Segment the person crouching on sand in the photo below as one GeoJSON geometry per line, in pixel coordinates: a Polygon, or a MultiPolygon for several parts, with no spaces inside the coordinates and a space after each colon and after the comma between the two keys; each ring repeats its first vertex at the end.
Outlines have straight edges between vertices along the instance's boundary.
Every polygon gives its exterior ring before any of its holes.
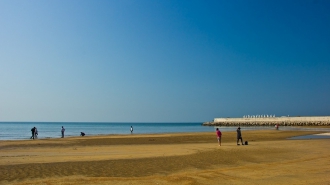
{"type": "Polygon", "coordinates": [[[216,132],[219,146],[221,146],[221,138],[222,134],[220,130],[218,129],[220,128],[216,128],[216,132]]]}
{"type": "Polygon", "coordinates": [[[275,124],[275,130],[278,130],[279,129],[279,125],[277,124],[275,124]]]}

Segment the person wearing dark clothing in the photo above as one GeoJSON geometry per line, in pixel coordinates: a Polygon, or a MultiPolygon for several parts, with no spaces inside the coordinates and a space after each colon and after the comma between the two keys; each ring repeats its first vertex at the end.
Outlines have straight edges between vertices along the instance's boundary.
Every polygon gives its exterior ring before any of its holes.
{"type": "Polygon", "coordinates": [[[64,138],[65,127],[64,129],[63,125],[61,130],[62,138],[64,138]]]}
{"type": "Polygon", "coordinates": [[[81,132],[80,136],[85,136],[85,133],[83,132],[81,132]]]}
{"type": "Polygon", "coordinates": [[[36,127],[34,127],[31,129],[32,135],[30,138],[31,139],[35,139],[35,135],[36,127]]]}
{"type": "Polygon", "coordinates": [[[244,146],[242,137],[240,127],[238,127],[237,132],[237,145],[241,145],[239,144],[239,140],[241,140],[242,146],[243,144],[244,146]]]}
{"type": "Polygon", "coordinates": [[[132,135],[133,132],[133,127],[131,125],[130,131],[132,135]]]}

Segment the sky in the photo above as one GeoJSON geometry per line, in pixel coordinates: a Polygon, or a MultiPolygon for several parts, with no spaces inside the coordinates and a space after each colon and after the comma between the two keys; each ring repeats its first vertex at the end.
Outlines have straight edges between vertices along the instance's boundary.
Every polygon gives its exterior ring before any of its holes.
{"type": "Polygon", "coordinates": [[[92,122],[199,122],[210,121],[218,117],[241,117],[245,115],[268,114],[279,116],[330,116],[330,1],[326,0],[236,0],[232,1],[222,0],[165,0],[58,0],[54,1],[34,0],[0,0],[0,121],[47,121],[92,122]]]}

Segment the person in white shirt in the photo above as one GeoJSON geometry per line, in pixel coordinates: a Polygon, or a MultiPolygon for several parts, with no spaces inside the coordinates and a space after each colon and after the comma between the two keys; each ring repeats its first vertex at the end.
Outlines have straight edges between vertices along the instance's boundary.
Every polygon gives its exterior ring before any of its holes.
{"type": "Polygon", "coordinates": [[[38,136],[38,131],[36,127],[35,128],[35,138],[39,137],[38,136]]]}

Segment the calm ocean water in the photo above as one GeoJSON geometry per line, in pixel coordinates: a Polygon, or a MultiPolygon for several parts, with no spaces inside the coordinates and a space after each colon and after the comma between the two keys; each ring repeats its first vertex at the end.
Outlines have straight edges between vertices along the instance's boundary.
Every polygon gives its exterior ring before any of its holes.
{"type": "MultiPolygon", "coordinates": [[[[75,136],[79,136],[81,132],[85,132],[88,136],[95,135],[124,134],[130,134],[130,126],[133,126],[134,130],[133,134],[144,134],[161,133],[206,132],[214,132],[216,127],[202,126],[202,123],[108,123],[86,122],[0,122],[0,140],[23,140],[31,138],[31,127],[37,127],[38,131],[38,139],[53,138],[61,138],[61,129],[62,125],[66,129],[65,134],[66,137],[75,136]]],[[[318,128],[287,127],[280,127],[281,130],[310,130],[330,132],[330,129],[318,128]]],[[[262,127],[241,127],[242,131],[247,130],[266,130],[275,129],[272,127],[262,127]]],[[[231,131],[235,131],[237,127],[219,127],[222,132],[231,131]]]]}
{"type": "Polygon", "coordinates": [[[86,122],[0,122],[0,140],[14,140],[29,139],[31,136],[31,128],[35,126],[38,130],[38,139],[51,138],[57,138],[61,137],[61,127],[64,126],[65,130],[65,137],[75,136],[79,136],[81,131],[88,135],[97,135],[120,134],[130,134],[130,127],[133,126],[134,130],[134,134],[161,133],[189,132],[207,132],[215,130],[213,127],[207,127],[200,125],[203,123],[108,123],[86,122]]]}

